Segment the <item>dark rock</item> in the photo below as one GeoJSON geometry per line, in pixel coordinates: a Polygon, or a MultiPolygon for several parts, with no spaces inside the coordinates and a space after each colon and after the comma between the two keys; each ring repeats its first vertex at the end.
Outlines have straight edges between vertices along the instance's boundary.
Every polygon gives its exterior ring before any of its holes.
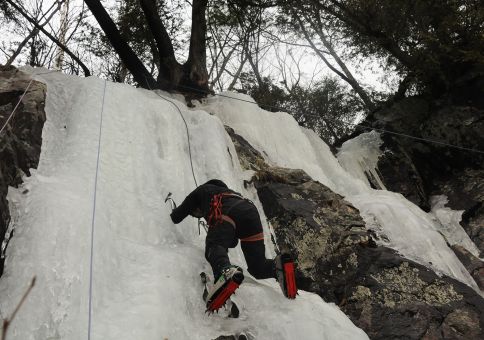
{"type": "MultiPolygon", "coordinates": [[[[42,129],[46,118],[44,110],[46,90],[45,84],[33,81],[12,118],[0,136],[0,244],[3,242],[6,230],[10,221],[10,216],[6,197],[9,186],[18,186],[22,181],[22,174],[30,175],[30,169],[38,166],[41,144],[42,129]]],[[[0,128],[4,125],[26,89],[31,80],[30,76],[12,67],[6,67],[0,66],[0,128]]],[[[0,261],[0,276],[3,271],[3,261],[0,261]]]]}
{"type": "Polygon", "coordinates": [[[484,262],[480,260],[480,259],[476,257],[466,249],[459,245],[452,245],[451,247],[456,255],[474,279],[481,290],[484,291],[484,262]]]}
{"type": "Polygon", "coordinates": [[[265,213],[274,229],[280,249],[294,254],[297,260],[297,280],[300,288],[320,295],[326,301],[335,303],[361,328],[373,339],[484,339],[484,300],[473,290],[461,282],[446,276],[441,277],[424,266],[403,258],[392,249],[375,244],[371,231],[367,230],[358,210],[345,200],[320,183],[312,180],[302,170],[275,169],[273,177],[266,174],[273,169],[268,168],[263,171],[264,175],[256,174],[254,182],[265,213]]]}
{"type": "Polygon", "coordinates": [[[380,177],[387,190],[400,193],[409,200],[426,211],[430,211],[429,198],[422,178],[418,170],[415,166],[411,157],[402,147],[391,138],[387,138],[381,147],[383,151],[383,155],[379,160],[377,165],[380,177]]]}
{"type": "Polygon", "coordinates": [[[453,179],[435,181],[438,189],[435,189],[435,193],[441,193],[448,197],[448,206],[455,210],[464,210],[462,217],[461,225],[480,251],[480,256],[484,258],[484,170],[480,169],[473,169],[469,168],[462,171],[453,179]]]}
{"type": "Polygon", "coordinates": [[[231,138],[237,152],[240,163],[243,169],[248,170],[258,170],[266,167],[267,166],[261,154],[255,149],[241,136],[235,133],[235,132],[231,127],[225,126],[225,129],[231,138]]]}
{"type": "Polygon", "coordinates": [[[383,141],[382,149],[383,153],[377,165],[383,183],[388,190],[399,192],[426,211],[430,210],[429,199],[431,195],[446,195],[449,199],[448,207],[455,210],[465,210],[461,224],[484,256],[484,153],[470,151],[466,149],[484,150],[484,107],[477,105],[478,101],[462,101],[450,96],[435,99],[419,96],[404,99],[378,111],[369,116],[363,125],[387,130],[428,140],[437,141],[436,143],[385,133],[380,134],[383,141]],[[454,145],[462,148],[455,148],[448,145],[454,145]]]}

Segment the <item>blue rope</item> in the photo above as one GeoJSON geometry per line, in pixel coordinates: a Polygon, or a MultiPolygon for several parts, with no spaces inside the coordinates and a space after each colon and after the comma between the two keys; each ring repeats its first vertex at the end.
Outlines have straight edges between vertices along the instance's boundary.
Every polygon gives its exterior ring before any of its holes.
{"type": "Polygon", "coordinates": [[[88,340],[92,339],[91,338],[92,312],[92,296],[93,274],[93,266],[94,244],[94,231],[95,221],[96,207],[97,187],[99,167],[100,153],[101,145],[102,127],[104,106],[105,100],[106,87],[107,83],[105,79],[104,84],[104,88],[103,92],[102,105],[100,117],[99,134],[97,156],[96,169],[94,190],[93,207],[92,221],[91,232],[91,238],[90,261],[90,272],[89,295],[89,306],[88,329],[88,340]]]}
{"type": "Polygon", "coordinates": [[[192,157],[191,146],[190,135],[188,125],[180,109],[174,102],[163,96],[154,91],[154,89],[150,86],[148,81],[146,77],[145,76],[146,83],[149,89],[150,90],[159,97],[164,100],[172,104],[178,111],[184,123],[186,130],[188,142],[188,146],[189,156],[192,174],[194,180],[195,186],[196,187],[198,187],[198,185],[195,174],[194,169],[192,157]]]}

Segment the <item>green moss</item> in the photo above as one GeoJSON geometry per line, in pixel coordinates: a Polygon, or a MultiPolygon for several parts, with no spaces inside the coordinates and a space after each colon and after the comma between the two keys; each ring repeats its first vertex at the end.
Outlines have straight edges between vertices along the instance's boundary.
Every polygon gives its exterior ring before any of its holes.
{"type": "Polygon", "coordinates": [[[436,280],[430,284],[425,282],[420,278],[418,269],[410,267],[409,262],[404,262],[398,267],[387,269],[376,275],[372,276],[375,280],[381,284],[384,288],[377,293],[379,300],[385,305],[392,308],[397,304],[406,303],[422,302],[433,305],[445,305],[455,301],[461,300],[463,296],[454,291],[454,287],[440,280],[436,280]]]}
{"type": "Polygon", "coordinates": [[[362,301],[371,298],[371,291],[368,287],[358,285],[355,290],[348,300],[352,301],[362,301]]]}
{"type": "Polygon", "coordinates": [[[298,268],[308,274],[313,279],[311,272],[315,269],[317,260],[325,257],[325,255],[328,251],[327,244],[330,232],[322,228],[316,232],[308,229],[304,218],[298,216],[291,224],[289,228],[292,232],[299,236],[295,238],[295,247],[298,253],[298,268]]]}
{"type": "Polygon", "coordinates": [[[348,257],[346,263],[347,261],[347,267],[350,268],[357,268],[358,266],[358,257],[355,253],[351,253],[348,257]]]}

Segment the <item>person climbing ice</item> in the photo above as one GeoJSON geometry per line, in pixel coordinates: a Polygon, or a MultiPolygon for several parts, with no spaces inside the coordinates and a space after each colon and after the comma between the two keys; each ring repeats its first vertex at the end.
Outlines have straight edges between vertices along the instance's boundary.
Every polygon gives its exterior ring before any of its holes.
{"type": "Polygon", "coordinates": [[[174,208],[170,216],[173,222],[177,224],[184,220],[188,215],[198,218],[203,218],[207,221],[208,227],[206,238],[205,257],[212,267],[215,282],[206,299],[208,311],[214,311],[221,307],[244,279],[243,269],[230,263],[227,249],[236,247],[240,238],[242,250],[248,267],[248,272],[257,279],[275,278],[279,283],[284,294],[287,298],[294,299],[297,293],[294,271],[294,263],[291,256],[287,254],[279,254],[273,259],[266,259],[265,254],[264,238],[261,220],[257,209],[253,203],[238,193],[228,188],[222,180],[213,179],[199,186],[186,197],[180,206],[174,208]]]}

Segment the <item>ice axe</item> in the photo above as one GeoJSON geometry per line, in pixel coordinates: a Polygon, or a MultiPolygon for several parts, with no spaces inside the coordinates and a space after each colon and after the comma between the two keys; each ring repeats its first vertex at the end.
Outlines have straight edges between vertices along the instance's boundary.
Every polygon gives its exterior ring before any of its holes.
{"type": "MultiPolygon", "coordinates": [[[[169,192],[165,199],[165,203],[168,201],[170,201],[172,210],[176,208],[177,206],[175,202],[172,197],[172,193],[170,192],[169,192]]],[[[206,223],[199,218],[198,220],[198,224],[199,234],[200,236],[200,230],[202,226],[204,228],[207,233],[208,231],[208,227],[206,223]]]]}
{"type": "Polygon", "coordinates": [[[172,210],[176,208],[177,206],[175,202],[172,197],[172,193],[170,192],[169,192],[165,199],[165,204],[168,201],[170,201],[171,206],[172,210]]]}

